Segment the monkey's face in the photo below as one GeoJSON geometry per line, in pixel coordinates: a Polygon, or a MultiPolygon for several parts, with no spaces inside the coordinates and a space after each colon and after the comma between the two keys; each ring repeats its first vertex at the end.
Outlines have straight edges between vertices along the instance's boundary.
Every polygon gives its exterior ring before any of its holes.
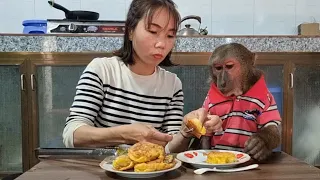
{"type": "Polygon", "coordinates": [[[223,94],[227,96],[236,95],[241,95],[242,93],[241,83],[242,81],[241,76],[242,78],[241,66],[240,62],[237,59],[233,58],[229,58],[222,60],[218,61],[214,61],[213,64],[212,68],[213,74],[216,78],[216,84],[218,88],[223,94]]]}

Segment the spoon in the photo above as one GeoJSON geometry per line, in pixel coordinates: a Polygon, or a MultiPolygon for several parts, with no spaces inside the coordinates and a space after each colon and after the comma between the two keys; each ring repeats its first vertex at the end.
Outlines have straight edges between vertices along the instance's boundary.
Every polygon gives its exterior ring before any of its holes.
{"type": "Polygon", "coordinates": [[[235,172],[248,170],[257,168],[260,165],[256,164],[252,164],[252,165],[237,168],[225,169],[217,169],[216,167],[212,168],[201,168],[194,170],[194,173],[200,175],[208,171],[221,172],[235,172]]]}

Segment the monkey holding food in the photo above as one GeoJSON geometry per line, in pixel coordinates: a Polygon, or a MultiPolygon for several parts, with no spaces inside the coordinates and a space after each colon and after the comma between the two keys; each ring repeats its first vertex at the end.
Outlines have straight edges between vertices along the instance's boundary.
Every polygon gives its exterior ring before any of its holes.
{"type": "Polygon", "coordinates": [[[279,127],[281,119],[276,103],[273,96],[269,91],[266,84],[263,73],[254,66],[255,55],[242,45],[237,43],[231,43],[220,46],[213,51],[209,61],[210,65],[211,85],[205,100],[203,106],[210,114],[219,116],[222,121],[222,125],[223,131],[212,134],[207,134],[201,137],[200,143],[201,149],[220,149],[242,151],[248,153],[253,158],[259,161],[264,160],[271,154],[272,150],[280,144],[280,134],[279,127]]]}

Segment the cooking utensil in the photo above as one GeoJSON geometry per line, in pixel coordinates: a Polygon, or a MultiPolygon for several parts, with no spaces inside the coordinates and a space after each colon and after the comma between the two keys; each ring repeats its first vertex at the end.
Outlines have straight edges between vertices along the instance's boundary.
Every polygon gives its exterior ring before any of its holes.
{"type": "Polygon", "coordinates": [[[71,11],[61,5],[56,3],[52,1],[48,1],[49,4],[53,7],[57,9],[61,10],[65,12],[65,15],[66,19],[79,20],[98,20],[99,18],[99,13],[90,11],[81,11],[79,10],[75,11],[71,11]]]}
{"type": "Polygon", "coordinates": [[[198,21],[199,23],[199,27],[198,29],[200,30],[194,30],[196,29],[192,28],[190,24],[186,24],[184,28],[178,31],[177,34],[183,36],[191,36],[206,35],[208,34],[208,30],[207,32],[206,27],[205,29],[201,29],[200,27],[201,23],[201,18],[200,16],[191,15],[184,17],[180,22],[180,24],[185,21],[189,19],[194,19],[198,21]]]}
{"type": "Polygon", "coordinates": [[[200,175],[204,173],[209,171],[218,172],[236,172],[248,170],[257,168],[260,165],[256,164],[251,164],[253,165],[250,165],[242,167],[236,168],[225,169],[221,169],[214,167],[216,168],[201,168],[194,170],[194,173],[200,175]]]}

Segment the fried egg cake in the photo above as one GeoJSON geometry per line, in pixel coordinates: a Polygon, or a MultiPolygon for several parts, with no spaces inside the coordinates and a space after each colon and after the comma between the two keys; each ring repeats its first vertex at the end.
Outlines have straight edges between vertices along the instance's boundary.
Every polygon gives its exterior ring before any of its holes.
{"type": "Polygon", "coordinates": [[[128,149],[128,157],[136,163],[143,163],[151,161],[158,159],[160,159],[160,161],[163,161],[165,157],[165,151],[163,146],[147,142],[140,142],[133,145],[133,146],[128,149]]]}

